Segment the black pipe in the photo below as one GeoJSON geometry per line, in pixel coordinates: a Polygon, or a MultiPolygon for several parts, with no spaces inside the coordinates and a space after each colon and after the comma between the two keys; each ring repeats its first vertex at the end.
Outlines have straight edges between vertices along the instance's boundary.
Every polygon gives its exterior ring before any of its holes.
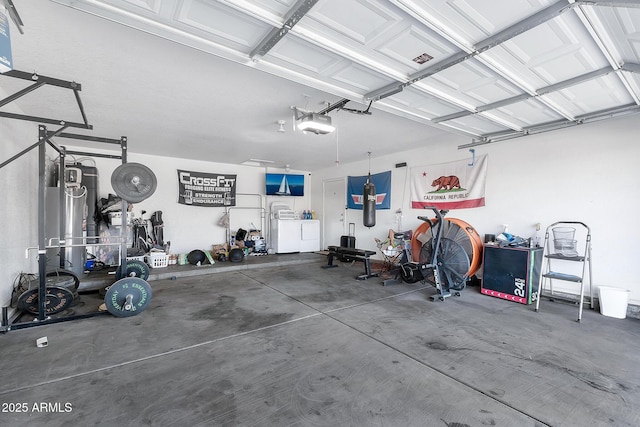
{"type": "Polygon", "coordinates": [[[39,275],[38,312],[38,320],[43,321],[46,316],[46,257],[45,214],[45,194],[46,178],[45,174],[46,150],[45,140],[46,140],[46,126],[39,126],[39,139],[41,142],[39,146],[39,172],[38,195],[38,257],[39,275]]]}
{"type": "Polygon", "coordinates": [[[15,323],[10,326],[10,330],[23,329],[51,324],[60,323],[64,322],[95,317],[109,314],[108,310],[103,312],[97,312],[85,314],[66,317],[56,318],[49,318],[42,321],[35,322],[31,322],[15,323]]]}

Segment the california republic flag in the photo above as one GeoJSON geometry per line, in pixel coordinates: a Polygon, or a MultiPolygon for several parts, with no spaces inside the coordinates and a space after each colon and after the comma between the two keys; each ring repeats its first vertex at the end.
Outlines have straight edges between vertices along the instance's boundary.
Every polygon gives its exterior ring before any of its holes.
{"type": "Polygon", "coordinates": [[[455,209],[481,207],[485,205],[485,191],[487,160],[487,155],[475,157],[475,161],[470,164],[468,160],[411,168],[411,202],[412,208],[419,209],[426,207],[433,206],[439,209],[455,209]]]}

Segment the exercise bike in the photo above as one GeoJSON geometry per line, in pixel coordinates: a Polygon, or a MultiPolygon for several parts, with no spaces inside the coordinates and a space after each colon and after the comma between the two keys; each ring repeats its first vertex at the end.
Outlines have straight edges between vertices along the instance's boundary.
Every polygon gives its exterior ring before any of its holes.
{"type": "Polygon", "coordinates": [[[418,262],[410,260],[400,265],[402,280],[408,283],[414,283],[418,281],[429,283],[435,286],[437,293],[430,299],[443,301],[452,295],[460,296],[460,291],[464,289],[466,285],[470,263],[469,257],[463,247],[454,240],[443,236],[448,223],[444,221],[444,217],[448,211],[438,209],[434,207],[424,207],[432,210],[435,214],[435,218],[430,218],[419,216],[418,219],[427,222],[429,226],[428,233],[424,233],[421,237],[422,246],[417,256],[418,262]]]}

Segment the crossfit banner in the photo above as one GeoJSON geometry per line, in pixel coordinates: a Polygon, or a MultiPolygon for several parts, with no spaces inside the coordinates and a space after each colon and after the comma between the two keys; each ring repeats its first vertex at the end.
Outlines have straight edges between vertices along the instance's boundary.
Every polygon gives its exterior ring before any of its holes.
{"type": "MultiPolygon", "coordinates": [[[[391,179],[391,171],[371,175],[371,182],[375,185],[376,193],[376,209],[390,209],[391,179]]],[[[367,176],[357,176],[355,177],[349,176],[347,186],[347,209],[363,210],[363,189],[367,180],[367,176]]]]}
{"type": "Polygon", "coordinates": [[[236,198],[236,175],[224,174],[226,175],[197,172],[191,171],[177,170],[178,174],[178,184],[179,192],[178,203],[181,204],[195,206],[216,207],[235,206],[236,198]]]}
{"type": "Polygon", "coordinates": [[[485,190],[487,163],[487,155],[476,157],[472,165],[468,160],[411,168],[411,206],[415,209],[421,209],[432,205],[438,209],[456,209],[480,207],[485,205],[485,190]]]}

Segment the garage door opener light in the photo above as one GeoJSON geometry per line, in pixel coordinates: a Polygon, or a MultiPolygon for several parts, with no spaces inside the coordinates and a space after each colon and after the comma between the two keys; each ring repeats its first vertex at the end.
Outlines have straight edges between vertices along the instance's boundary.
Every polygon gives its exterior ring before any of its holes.
{"type": "Polygon", "coordinates": [[[311,132],[318,135],[327,134],[332,132],[336,129],[332,124],[331,117],[327,115],[310,112],[303,112],[301,115],[296,107],[294,110],[297,122],[296,127],[304,132],[311,132]]]}

